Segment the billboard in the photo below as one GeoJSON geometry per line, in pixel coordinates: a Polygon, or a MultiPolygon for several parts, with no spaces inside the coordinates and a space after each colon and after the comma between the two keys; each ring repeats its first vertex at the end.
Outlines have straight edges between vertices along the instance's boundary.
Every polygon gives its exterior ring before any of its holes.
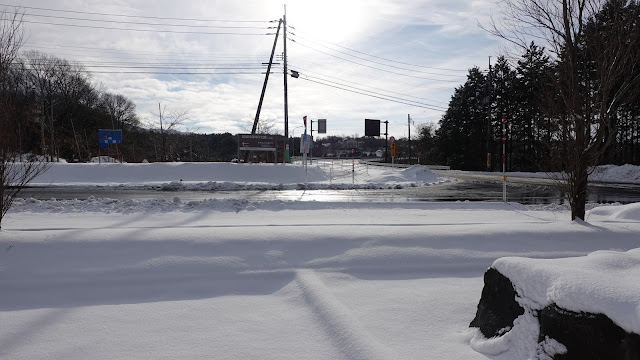
{"type": "Polygon", "coordinates": [[[100,148],[107,148],[111,144],[122,144],[122,130],[118,129],[98,129],[98,135],[100,148]]]}
{"type": "Polygon", "coordinates": [[[380,120],[369,119],[365,119],[365,136],[380,136],[380,120]]]}
{"type": "Polygon", "coordinates": [[[238,134],[238,142],[239,150],[248,151],[275,151],[276,147],[276,135],[258,134],[238,134]]]}
{"type": "Polygon", "coordinates": [[[326,119],[318,119],[318,131],[317,129],[318,134],[325,134],[326,132],[326,119]]]}

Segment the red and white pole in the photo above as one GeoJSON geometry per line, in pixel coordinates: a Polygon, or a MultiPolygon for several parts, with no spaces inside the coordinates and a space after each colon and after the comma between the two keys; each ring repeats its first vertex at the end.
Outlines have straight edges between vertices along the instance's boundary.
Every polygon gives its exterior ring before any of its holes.
{"type": "Polygon", "coordinates": [[[502,162],[503,168],[503,201],[507,203],[506,190],[506,137],[506,114],[503,113],[502,129],[502,133],[503,155],[502,162]]]}

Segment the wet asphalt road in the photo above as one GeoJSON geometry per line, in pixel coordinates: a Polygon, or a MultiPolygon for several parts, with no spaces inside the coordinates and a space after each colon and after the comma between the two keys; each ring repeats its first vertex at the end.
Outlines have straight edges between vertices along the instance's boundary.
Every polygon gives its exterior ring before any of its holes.
{"type": "MultiPolygon", "coordinates": [[[[445,172],[437,172],[443,175],[455,178],[456,182],[420,187],[409,187],[401,189],[317,190],[254,190],[232,191],[165,191],[146,189],[129,190],[114,188],[106,188],[32,187],[24,189],[20,197],[27,198],[31,197],[42,200],[54,199],[86,199],[92,196],[98,198],[131,199],[143,200],[160,198],[171,199],[178,196],[183,201],[195,201],[209,199],[246,199],[252,201],[277,200],[353,202],[409,202],[432,201],[502,201],[503,197],[502,175],[498,174],[453,174],[445,172]]],[[[561,204],[565,202],[565,195],[553,182],[547,179],[523,178],[511,177],[507,183],[507,201],[528,204],[561,204]]],[[[625,203],[640,202],[640,185],[590,183],[588,194],[588,202],[601,203],[625,203]]]]}

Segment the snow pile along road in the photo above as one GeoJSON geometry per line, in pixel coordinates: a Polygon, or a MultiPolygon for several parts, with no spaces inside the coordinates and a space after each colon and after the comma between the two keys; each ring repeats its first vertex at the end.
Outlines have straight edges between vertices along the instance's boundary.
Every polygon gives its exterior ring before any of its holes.
{"type": "Polygon", "coordinates": [[[316,163],[312,166],[307,166],[288,164],[182,163],[149,163],[143,164],[95,163],[79,164],[53,163],[49,170],[35,179],[30,185],[37,186],[70,186],[77,187],[114,186],[121,189],[145,187],[158,188],[164,190],[201,190],[205,191],[222,190],[285,190],[294,189],[344,189],[406,187],[411,186],[424,186],[451,180],[436,175],[426,167],[417,165],[407,169],[388,169],[384,167],[362,165],[350,162],[346,163],[329,161],[316,163]]]}

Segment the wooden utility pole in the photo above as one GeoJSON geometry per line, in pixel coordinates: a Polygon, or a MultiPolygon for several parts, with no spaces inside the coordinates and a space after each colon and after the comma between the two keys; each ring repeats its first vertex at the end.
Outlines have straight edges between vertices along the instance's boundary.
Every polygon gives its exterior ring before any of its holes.
{"type": "Polygon", "coordinates": [[[159,110],[159,114],[160,130],[162,149],[162,155],[163,157],[162,162],[166,161],[165,139],[164,135],[163,126],[162,115],[161,104],[160,103],[158,104],[159,110]]]}
{"type": "Polygon", "coordinates": [[[286,13],[286,5],[284,5],[283,27],[284,29],[283,35],[284,37],[283,46],[284,54],[283,52],[284,75],[284,137],[288,142],[288,80],[287,57],[287,36],[286,13]]]}
{"type": "Polygon", "coordinates": [[[408,115],[408,134],[409,152],[409,165],[413,164],[412,163],[411,138],[411,131],[410,133],[411,125],[411,118],[409,113],[408,115]]]}
{"type": "Polygon", "coordinates": [[[258,106],[251,133],[254,134],[256,130],[259,119],[261,109],[266,89],[271,68],[273,61],[275,50],[280,29],[283,21],[280,18],[278,25],[270,58],[265,76],[265,78],[258,106]]]}

